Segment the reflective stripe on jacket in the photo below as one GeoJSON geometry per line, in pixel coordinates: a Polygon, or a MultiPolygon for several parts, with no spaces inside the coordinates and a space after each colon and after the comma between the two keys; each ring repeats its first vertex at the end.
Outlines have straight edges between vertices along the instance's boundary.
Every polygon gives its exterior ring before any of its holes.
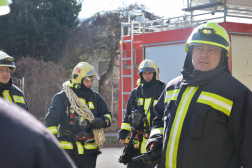
{"type": "Polygon", "coordinates": [[[161,161],[158,168],[177,168],[200,167],[214,168],[219,167],[235,168],[246,167],[252,167],[252,138],[251,134],[252,130],[252,94],[250,90],[237,80],[225,72],[224,72],[208,83],[201,86],[187,86],[181,85],[182,77],[179,77],[173,80],[167,85],[166,90],[160,98],[155,107],[155,112],[157,116],[153,121],[153,127],[147,146],[153,142],[157,142],[163,145],[163,151],[161,161]]]}
{"type": "Polygon", "coordinates": [[[28,103],[27,103],[24,95],[22,91],[17,87],[13,84],[12,84],[10,88],[10,90],[2,90],[2,94],[1,92],[3,99],[4,99],[9,102],[10,102],[14,103],[13,102],[28,111],[29,110],[28,107],[28,103]]]}

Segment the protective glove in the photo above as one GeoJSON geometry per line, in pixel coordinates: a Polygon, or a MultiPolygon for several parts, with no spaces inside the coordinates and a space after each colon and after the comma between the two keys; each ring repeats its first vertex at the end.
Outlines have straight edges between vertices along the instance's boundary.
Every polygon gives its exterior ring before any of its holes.
{"type": "Polygon", "coordinates": [[[92,129],[99,129],[104,128],[106,124],[104,119],[102,118],[96,118],[96,119],[92,121],[90,125],[92,129]]]}
{"type": "Polygon", "coordinates": [[[145,164],[157,164],[159,161],[161,157],[162,153],[162,147],[159,143],[155,142],[149,146],[151,147],[149,148],[148,148],[146,153],[144,155],[142,159],[145,164]]]}

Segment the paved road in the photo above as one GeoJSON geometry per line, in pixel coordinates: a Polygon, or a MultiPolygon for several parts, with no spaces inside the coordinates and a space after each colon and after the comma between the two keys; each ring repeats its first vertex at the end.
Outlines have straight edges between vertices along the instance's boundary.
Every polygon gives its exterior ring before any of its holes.
{"type": "Polygon", "coordinates": [[[101,148],[102,154],[98,156],[96,167],[97,168],[124,168],[127,167],[123,164],[118,162],[118,159],[121,154],[122,154],[123,148],[101,148]]]}

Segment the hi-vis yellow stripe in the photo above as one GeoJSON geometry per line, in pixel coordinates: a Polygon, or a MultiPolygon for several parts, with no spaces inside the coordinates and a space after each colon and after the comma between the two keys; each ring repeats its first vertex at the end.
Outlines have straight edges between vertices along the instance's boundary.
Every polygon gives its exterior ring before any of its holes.
{"type": "MultiPolygon", "coordinates": [[[[150,116],[150,111],[149,107],[151,102],[151,99],[153,98],[146,98],[145,101],[144,105],[145,115],[147,115],[147,110],[149,109],[148,116],[146,116],[148,121],[149,127],[150,125],[150,118],[151,114],[150,116]]],[[[145,122],[144,125],[145,127],[145,122]]]]}
{"type": "MultiPolygon", "coordinates": [[[[79,154],[84,154],[84,148],[89,150],[93,149],[97,149],[98,147],[99,146],[95,143],[86,143],[83,145],[82,146],[81,142],[76,142],[78,153],[79,154]]],[[[59,141],[59,146],[64,149],[73,149],[73,146],[71,142],[65,141],[59,141]]]]}
{"type": "Polygon", "coordinates": [[[143,98],[139,98],[138,101],[138,105],[143,105],[144,98],[143,100],[143,98]]]}
{"type": "Polygon", "coordinates": [[[86,100],[78,97],[83,103],[84,105],[88,105],[86,103],[86,100]]]}
{"type": "Polygon", "coordinates": [[[50,133],[54,134],[58,134],[58,130],[56,126],[52,126],[47,128],[46,128],[50,133]]]}
{"type": "Polygon", "coordinates": [[[92,102],[88,102],[89,106],[89,109],[95,109],[93,103],[92,102]]]}
{"type": "Polygon", "coordinates": [[[111,116],[112,115],[108,114],[103,115],[108,118],[110,121],[111,123],[112,119],[111,116]]]}
{"type": "Polygon", "coordinates": [[[162,134],[163,136],[163,129],[165,128],[161,127],[159,128],[155,128],[151,130],[150,137],[152,137],[154,135],[158,134],[162,134]]]}
{"type": "Polygon", "coordinates": [[[222,112],[228,116],[230,116],[231,111],[233,103],[232,101],[225,98],[216,94],[211,93],[202,91],[197,101],[199,103],[207,104],[208,105],[222,112]]]}
{"type": "Polygon", "coordinates": [[[77,150],[78,150],[78,154],[84,154],[84,149],[81,143],[82,142],[76,142],[77,150]]]}
{"type": "Polygon", "coordinates": [[[170,100],[176,100],[179,93],[180,89],[176,89],[174,90],[170,90],[166,92],[165,103],[166,103],[170,100]]]}
{"type": "Polygon", "coordinates": [[[121,129],[123,129],[129,131],[131,130],[131,127],[129,123],[122,123],[121,125],[121,129]]]}
{"type": "Polygon", "coordinates": [[[4,90],[2,94],[3,94],[3,98],[7,101],[12,102],[11,95],[10,97],[9,90],[4,90]]]}
{"type": "Polygon", "coordinates": [[[141,149],[140,150],[141,154],[146,153],[146,148],[148,140],[148,138],[147,140],[144,136],[141,144],[141,149]]]}
{"type": "Polygon", "coordinates": [[[198,88],[199,87],[194,87],[188,86],[184,92],[181,99],[178,107],[176,113],[172,126],[169,137],[168,144],[167,143],[166,158],[165,167],[168,168],[176,168],[177,160],[177,153],[179,142],[181,132],[184,120],[188,110],[190,102],[191,102],[193,96],[198,88]]]}
{"type": "Polygon", "coordinates": [[[14,102],[16,103],[20,103],[25,104],[24,97],[22,96],[13,95],[14,102]]]}
{"type": "Polygon", "coordinates": [[[157,103],[157,100],[154,100],[153,104],[153,108],[157,103]]]}

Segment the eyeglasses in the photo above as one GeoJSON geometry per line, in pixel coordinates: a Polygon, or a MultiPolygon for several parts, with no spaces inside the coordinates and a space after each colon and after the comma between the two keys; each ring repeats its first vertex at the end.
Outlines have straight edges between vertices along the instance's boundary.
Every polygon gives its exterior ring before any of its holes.
{"type": "Polygon", "coordinates": [[[11,71],[11,69],[0,69],[0,72],[1,74],[5,72],[6,71],[8,73],[12,72],[11,71]]]}

